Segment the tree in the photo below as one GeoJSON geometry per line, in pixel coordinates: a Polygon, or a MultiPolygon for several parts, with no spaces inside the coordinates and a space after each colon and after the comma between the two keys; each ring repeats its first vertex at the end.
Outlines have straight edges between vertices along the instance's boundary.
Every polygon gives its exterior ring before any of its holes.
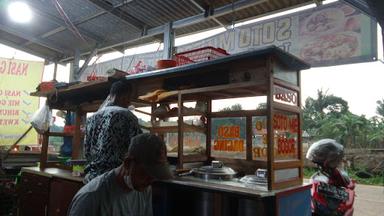
{"type": "Polygon", "coordinates": [[[348,109],[348,103],[342,98],[329,94],[320,90],[318,90],[317,98],[308,97],[303,108],[303,129],[309,134],[316,139],[329,138],[335,139],[348,148],[354,147],[367,148],[384,148],[384,99],[377,101],[377,113],[381,116],[376,116],[368,120],[364,115],[360,116],[351,113],[348,109]]]}
{"type": "Polygon", "coordinates": [[[228,111],[237,111],[242,110],[242,108],[241,104],[235,104],[230,107],[226,107],[218,111],[221,111],[219,112],[228,111]]]}
{"type": "Polygon", "coordinates": [[[370,143],[370,147],[372,148],[376,147],[377,148],[384,148],[384,121],[377,117],[374,117],[370,119],[370,120],[372,128],[371,130],[368,134],[368,140],[370,143]]]}
{"type": "Polygon", "coordinates": [[[267,103],[259,103],[256,109],[259,110],[267,109],[267,103]]]}
{"type": "Polygon", "coordinates": [[[377,107],[376,110],[377,114],[381,116],[382,117],[384,117],[384,99],[380,99],[382,100],[379,100],[375,103],[377,103],[377,107]]]}
{"type": "Polygon", "coordinates": [[[348,102],[341,98],[328,93],[318,89],[317,94],[317,98],[308,97],[305,102],[305,106],[303,108],[303,121],[304,119],[303,129],[307,131],[312,137],[318,135],[318,130],[324,122],[322,121],[324,120],[331,116],[337,118],[348,112],[349,108],[348,106],[348,102]]]}

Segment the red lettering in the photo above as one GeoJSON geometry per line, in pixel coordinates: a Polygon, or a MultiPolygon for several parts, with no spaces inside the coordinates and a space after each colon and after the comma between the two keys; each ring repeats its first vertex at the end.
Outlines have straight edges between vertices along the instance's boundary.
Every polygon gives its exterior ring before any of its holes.
{"type": "Polygon", "coordinates": [[[0,119],[0,125],[17,125],[19,124],[19,120],[17,119],[0,119]]]}
{"type": "Polygon", "coordinates": [[[22,69],[21,73],[22,72],[21,74],[25,76],[27,76],[27,72],[28,70],[29,64],[23,63],[22,69]]]}
{"type": "Polygon", "coordinates": [[[285,156],[289,155],[293,155],[296,153],[296,149],[295,144],[296,143],[294,138],[287,138],[283,136],[278,136],[277,141],[277,151],[278,155],[285,155],[285,156]]]}
{"type": "Polygon", "coordinates": [[[297,133],[298,131],[298,119],[296,118],[291,118],[290,121],[289,125],[290,129],[291,132],[293,133],[297,133]]]}
{"type": "Polygon", "coordinates": [[[244,150],[244,140],[214,140],[213,150],[218,151],[239,152],[243,152],[244,150]]]}
{"type": "Polygon", "coordinates": [[[8,106],[19,106],[20,105],[20,101],[18,100],[8,100],[8,106]]]}
{"type": "Polygon", "coordinates": [[[218,137],[223,138],[239,138],[240,136],[240,126],[220,126],[217,131],[218,137]]]}
{"type": "Polygon", "coordinates": [[[0,110],[0,116],[18,116],[19,114],[19,110],[0,110]]]}
{"type": "Polygon", "coordinates": [[[13,62],[9,62],[8,70],[8,74],[13,74],[13,72],[15,68],[16,64],[13,62]]]}
{"type": "Polygon", "coordinates": [[[0,73],[3,74],[5,72],[6,68],[6,61],[1,61],[0,66],[0,73]]]}

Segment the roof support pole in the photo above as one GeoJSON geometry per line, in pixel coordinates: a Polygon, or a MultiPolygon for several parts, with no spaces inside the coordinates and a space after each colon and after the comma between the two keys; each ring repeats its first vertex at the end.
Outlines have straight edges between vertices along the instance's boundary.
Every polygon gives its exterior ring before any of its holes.
{"type": "Polygon", "coordinates": [[[170,23],[165,24],[164,29],[164,40],[163,59],[172,59],[173,52],[175,39],[175,33],[173,29],[173,25],[172,22],[168,22],[170,23]]]}
{"type": "Polygon", "coordinates": [[[88,56],[81,68],[78,70],[76,74],[79,79],[80,77],[84,71],[88,66],[88,65],[91,60],[97,53],[98,49],[96,48],[94,48],[91,53],[89,56],[88,54],[88,56]]]}
{"type": "Polygon", "coordinates": [[[70,77],[69,81],[72,82],[76,81],[81,77],[77,76],[77,72],[79,71],[80,52],[77,48],[75,51],[74,58],[73,62],[71,64],[70,73],[70,77]]]}
{"type": "MultiPolygon", "coordinates": [[[[190,0],[191,2],[192,3],[200,10],[203,12],[205,12],[206,15],[207,13],[207,17],[211,14],[209,13],[213,11],[213,8],[212,11],[209,11],[210,9],[207,10],[205,9],[194,0],[190,0]]],[[[216,23],[220,25],[226,29],[227,29],[229,28],[222,23],[215,17],[211,17],[212,20],[216,22],[216,23]]]]}
{"type": "Polygon", "coordinates": [[[54,62],[54,67],[53,80],[58,80],[56,79],[57,77],[57,69],[58,65],[57,62],[54,62]]]}

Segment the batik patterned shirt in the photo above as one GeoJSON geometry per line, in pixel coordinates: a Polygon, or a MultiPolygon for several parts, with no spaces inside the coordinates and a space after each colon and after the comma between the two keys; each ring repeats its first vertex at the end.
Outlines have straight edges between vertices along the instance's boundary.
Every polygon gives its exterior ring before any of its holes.
{"type": "Polygon", "coordinates": [[[121,165],[122,162],[130,144],[131,138],[142,133],[142,132],[139,126],[137,117],[130,111],[128,109],[117,106],[106,106],[87,119],[85,142],[84,147],[87,163],[85,170],[86,175],[84,179],[85,184],[94,178],[121,165]]]}

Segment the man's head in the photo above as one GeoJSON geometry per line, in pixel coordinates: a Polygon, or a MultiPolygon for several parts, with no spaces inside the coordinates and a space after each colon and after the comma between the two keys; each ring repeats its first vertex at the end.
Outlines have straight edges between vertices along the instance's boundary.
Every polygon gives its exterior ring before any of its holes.
{"type": "Polygon", "coordinates": [[[121,81],[114,82],[111,87],[110,90],[110,94],[109,94],[113,99],[114,104],[118,106],[124,107],[128,107],[133,96],[133,88],[131,84],[124,80],[119,80],[121,81]]]}
{"type": "Polygon", "coordinates": [[[141,191],[147,187],[155,180],[160,180],[169,179],[173,177],[168,165],[167,161],[166,152],[166,147],[163,141],[157,136],[146,133],[147,134],[142,134],[132,138],[130,146],[128,152],[124,161],[124,169],[128,170],[134,189],[141,191]]]}

